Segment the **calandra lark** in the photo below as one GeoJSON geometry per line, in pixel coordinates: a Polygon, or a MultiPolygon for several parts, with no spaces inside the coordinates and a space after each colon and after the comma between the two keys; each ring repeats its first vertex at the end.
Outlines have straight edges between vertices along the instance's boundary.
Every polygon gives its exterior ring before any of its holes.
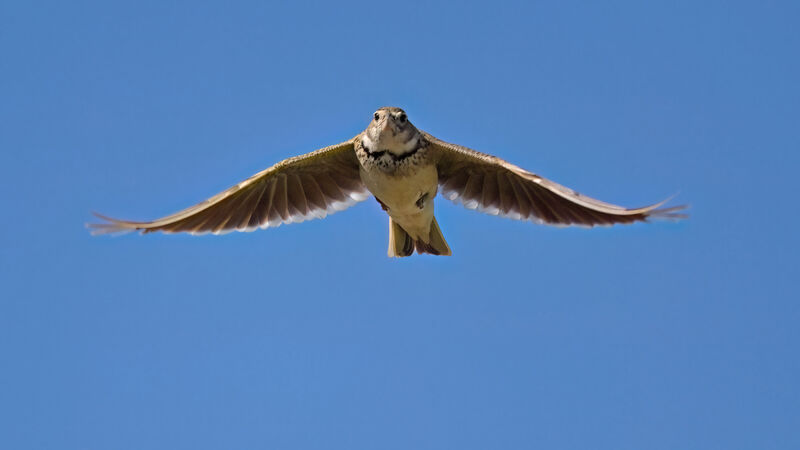
{"type": "Polygon", "coordinates": [[[414,252],[450,256],[451,251],[434,216],[434,198],[439,191],[450,200],[487,213],[546,224],[595,226],[644,221],[650,217],[679,218],[682,207],[660,208],[664,202],[638,208],[625,208],[590,198],[496,157],[443,141],[414,127],[403,110],[396,107],[384,107],[377,110],[366,130],[345,142],[285,160],[192,207],[150,222],[125,221],[97,215],[107,223],[89,224],[95,234],[132,231],[153,232],[223,233],[230,231],[249,231],[317,218],[348,208],[372,194],[389,217],[389,257],[408,257],[414,252]]]}

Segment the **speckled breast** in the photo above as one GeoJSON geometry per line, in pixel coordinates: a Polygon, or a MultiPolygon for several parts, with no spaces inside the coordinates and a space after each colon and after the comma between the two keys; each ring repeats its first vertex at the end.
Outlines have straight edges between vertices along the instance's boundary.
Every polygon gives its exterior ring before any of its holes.
{"type": "Polygon", "coordinates": [[[414,173],[419,168],[430,164],[430,155],[428,142],[424,139],[420,139],[417,148],[398,155],[387,150],[380,150],[370,151],[362,145],[361,139],[357,141],[355,147],[356,153],[363,170],[370,172],[376,170],[386,174],[398,176],[406,176],[414,173]]]}

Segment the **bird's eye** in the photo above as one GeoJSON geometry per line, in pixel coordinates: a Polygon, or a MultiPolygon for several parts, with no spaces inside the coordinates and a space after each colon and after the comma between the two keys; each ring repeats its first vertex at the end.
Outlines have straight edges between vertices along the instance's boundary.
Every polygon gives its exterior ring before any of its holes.
{"type": "Polygon", "coordinates": [[[378,121],[380,117],[379,115],[380,114],[376,112],[375,114],[374,112],[374,120],[377,121],[378,121]]]}
{"type": "Polygon", "coordinates": [[[406,121],[407,119],[407,118],[406,114],[402,113],[399,115],[398,116],[398,121],[401,122],[401,123],[406,121]]]}

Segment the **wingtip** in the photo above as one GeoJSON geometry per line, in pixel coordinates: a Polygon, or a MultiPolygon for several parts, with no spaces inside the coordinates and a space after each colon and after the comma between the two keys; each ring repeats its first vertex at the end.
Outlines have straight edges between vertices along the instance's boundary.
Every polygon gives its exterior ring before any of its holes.
{"type": "Polygon", "coordinates": [[[673,199],[676,196],[674,195],[656,205],[647,215],[647,217],[672,220],[678,220],[687,219],[690,215],[681,211],[689,210],[690,204],[684,204],[663,208],[659,207],[673,199]]]}
{"type": "Polygon", "coordinates": [[[136,229],[129,226],[123,221],[109,217],[91,210],[91,214],[107,223],[97,223],[89,222],[85,223],[85,227],[90,230],[90,234],[93,236],[110,234],[111,235],[117,235],[124,234],[135,231],[136,229]]]}
{"type": "Polygon", "coordinates": [[[117,224],[124,224],[127,222],[122,220],[113,218],[99,213],[95,211],[91,211],[91,214],[98,218],[107,222],[109,222],[117,224]]]}

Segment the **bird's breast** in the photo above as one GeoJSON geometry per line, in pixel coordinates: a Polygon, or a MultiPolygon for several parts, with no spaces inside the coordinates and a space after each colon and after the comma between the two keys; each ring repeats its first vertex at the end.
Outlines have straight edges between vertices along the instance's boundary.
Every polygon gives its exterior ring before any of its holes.
{"type": "Polygon", "coordinates": [[[435,196],[438,186],[438,176],[435,164],[426,164],[417,167],[413,170],[401,174],[387,173],[380,170],[369,170],[362,166],[360,174],[362,180],[371,193],[382,203],[388,207],[388,212],[393,216],[411,215],[418,214],[421,209],[420,199],[431,199],[435,196]]]}

